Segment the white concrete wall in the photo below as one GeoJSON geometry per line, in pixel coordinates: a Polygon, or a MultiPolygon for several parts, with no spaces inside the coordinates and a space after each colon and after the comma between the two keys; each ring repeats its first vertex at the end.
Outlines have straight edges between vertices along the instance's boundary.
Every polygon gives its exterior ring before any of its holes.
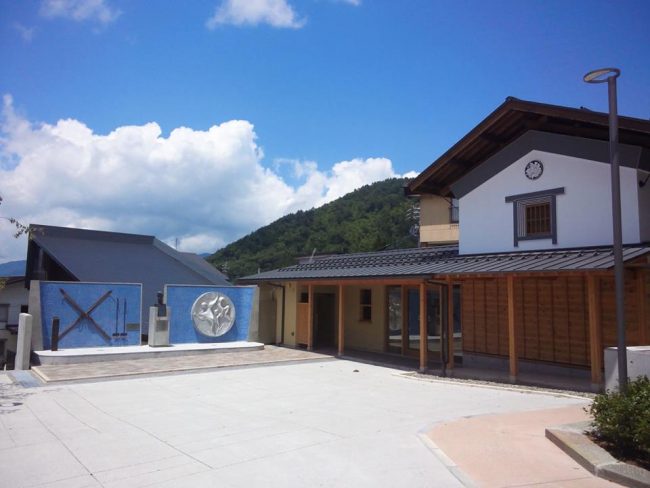
{"type": "MultiPolygon", "coordinates": [[[[0,291],[0,304],[9,304],[9,309],[8,324],[17,325],[21,305],[28,305],[28,291],[24,285],[24,281],[20,281],[22,282],[5,285],[0,291]]],[[[5,327],[0,324],[0,329],[5,327]]]]}
{"type": "MultiPolygon", "coordinates": [[[[604,163],[534,150],[485,182],[460,199],[459,207],[460,235],[459,249],[461,254],[575,247],[597,245],[612,245],[612,225],[610,179],[610,166],[604,163]],[[513,203],[505,203],[505,197],[514,195],[551,189],[560,187],[565,188],[565,194],[557,196],[557,244],[553,245],[551,239],[520,241],[518,247],[514,247],[513,236],[513,203]],[[536,180],[530,180],[524,175],[525,164],[534,159],[542,161],[544,168],[542,176],[536,180]]],[[[621,167],[621,187],[624,243],[640,243],[639,207],[637,169],[621,167]]]]}
{"type": "MultiPolygon", "coordinates": [[[[650,377],[650,346],[633,346],[627,348],[627,367],[628,377],[631,381],[642,376],[646,376],[650,377]]],[[[613,391],[618,390],[619,383],[618,378],[618,351],[617,347],[609,347],[604,349],[605,385],[606,391],[613,391]]]]}
{"type": "MultiPolygon", "coordinates": [[[[25,289],[23,281],[17,283],[13,283],[9,285],[5,285],[0,291],[0,304],[9,304],[9,309],[8,324],[13,325],[17,325],[18,323],[21,305],[28,305],[28,290],[25,289]]],[[[16,352],[17,335],[5,329],[5,324],[0,322],[0,341],[4,341],[4,353],[0,359],[0,366],[5,362],[8,351],[16,352]]]]}

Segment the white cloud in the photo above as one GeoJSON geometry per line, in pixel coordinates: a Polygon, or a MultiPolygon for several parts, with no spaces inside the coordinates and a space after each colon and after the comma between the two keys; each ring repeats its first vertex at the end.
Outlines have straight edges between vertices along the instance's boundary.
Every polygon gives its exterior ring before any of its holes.
{"type": "Polygon", "coordinates": [[[29,28],[15,21],[14,27],[18,32],[23,40],[28,43],[32,41],[35,33],[35,28],[33,27],[29,28]]]}
{"type": "Polygon", "coordinates": [[[360,1],[362,0],[336,0],[342,3],[346,3],[355,6],[360,6],[362,2],[360,1]]]}
{"type": "MultiPolygon", "coordinates": [[[[277,172],[263,166],[263,154],[252,124],[244,120],[231,120],[202,131],[184,127],[174,129],[167,138],[162,136],[160,127],[154,122],[139,126],[121,126],[106,135],[96,134],[82,122],[72,119],[59,120],[54,124],[34,124],[16,112],[10,96],[5,96],[0,129],[0,194],[4,199],[0,212],[1,216],[13,216],[23,222],[155,235],[171,245],[177,237],[182,251],[210,252],[290,212],[319,206],[363,185],[395,176],[390,160],[383,158],[353,159],[336,163],[329,171],[319,170],[315,162],[290,160],[297,182],[289,185],[277,172]]],[[[25,240],[12,240],[8,223],[0,221],[0,262],[25,257],[25,240]]]]}
{"type": "Polygon", "coordinates": [[[58,17],[78,21],[86,21],[84,20],[96,21],[102,24],[107,24],[118,18],[121,13],[118,9],[111,7],[107,1],[103,0],[43,0],[40,11],[41,15],[45,17],[54,18],[58,17]]]}
{"type": "Polygon", "coordinates": [[[291,5],[285,0],[223,0],[221,4],[217,7],[213,16],[208,19],[206,25],[209,29],[213,29],[220,25],[224,25],[228,24],[238,26],[267,24],[277,28],[292,28],[297,29],[303,27],[306,21],[298,17],[291,5]]]}

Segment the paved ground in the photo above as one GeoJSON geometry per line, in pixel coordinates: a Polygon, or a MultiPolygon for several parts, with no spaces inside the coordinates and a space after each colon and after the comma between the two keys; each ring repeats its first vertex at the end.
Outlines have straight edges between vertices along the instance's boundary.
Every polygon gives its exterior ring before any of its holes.
{"type": "Polygon", "coordinates": [[[63,365],[46,365],[34,367],[33,371],[43,380],[48,383],[57,382],[87,380],[124,376],[128,376],[212,369],[237,366],[245,366],[269,363],[331,359],[331,356],[298,349],[294,349],[272,346],[265,346],[263,350],[226,352],[217,352],[192,356],[164,357],[83,363],[63,365]]]}
{"type": "MultiPolygon", "coordinates": [[[[31,388],[21,388],[0,372],[0,486],[57,488],[154,486],[159,487],[389,487],[451,487],[462,486],[429,443],[425,434],[442,422],[483,415],[520,412],[585,404],[586,400],[410,378],[398,375],[402,371],[342,360],[331,360],[213,371],[188,375],[157,376],[31,388]]],[[[467,440],[467,446],[491,446],[495,441],[480,430],[467,440]]],[[[542,451],[529,449],[530,455],[551,470],[542,451]]],[[[493,464],[503,462],[503,458],[492,459],[493,464]]]]}
{"type": "Polygon", "coordinates": [[[586,488],[613,487],[618,485],[593,476],[545,438],[545,427],[589,420],[581,405],[560,408],[482,416],[442,423],[433,428],[428,435],[447,456],[479,486],[556,487],[586,488]],[[477,443],[473,441],[479,432],[488,442],[477,443]]]}

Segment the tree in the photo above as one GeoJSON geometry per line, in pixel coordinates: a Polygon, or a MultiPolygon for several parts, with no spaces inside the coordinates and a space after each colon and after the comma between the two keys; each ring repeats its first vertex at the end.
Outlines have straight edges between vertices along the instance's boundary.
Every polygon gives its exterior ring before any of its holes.
{"type": "MultiPolygon", "coordinates": [[[[0,214],[0,219],[8,221],[11,225],[15,227],[14,238],[18,238],[24,234],[29,234],[30,230],[29,226],[23,224],[16,219],[12,217],[5,217],[0,214]]],[[[0,278],[0,291],[4,288],[6,284],[6,279],[0,278]]],[[[0,206],[2,205],[3,199],[0,195],[0,206]]]]}
{"type": "MultiPolygon", "coordinates": [[[[14,238],[19,238],[21,235],[29,233],[29,226],[25,225],[20,222],[15,218],[11,217],[7,217],[0,215],[0,219],[2,219],[7,221],[17,229],[14,233],[14,238]]],[[[0,206],[2,205],[3,199],[0,195],[0,206]]]]}

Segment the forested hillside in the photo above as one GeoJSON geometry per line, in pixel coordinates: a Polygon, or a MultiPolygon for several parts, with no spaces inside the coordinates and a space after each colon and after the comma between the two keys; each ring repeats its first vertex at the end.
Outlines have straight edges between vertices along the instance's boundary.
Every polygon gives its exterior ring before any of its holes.
{"type": "Polygon", "coordinates": [[[319,208],[287,215],[214,253],[207,260],[234,279],[261,271],[265,271],[294,264],[297,257],[310,255],[315,250],[317,254],[325,254],[372,251],[395,248],[415,247],[418,241],[408,233],[413,221],[408,219],[409,209],[413,203],[403,195],[403,187],[407,179],[387,179],[361,188],[319,208]]]}

